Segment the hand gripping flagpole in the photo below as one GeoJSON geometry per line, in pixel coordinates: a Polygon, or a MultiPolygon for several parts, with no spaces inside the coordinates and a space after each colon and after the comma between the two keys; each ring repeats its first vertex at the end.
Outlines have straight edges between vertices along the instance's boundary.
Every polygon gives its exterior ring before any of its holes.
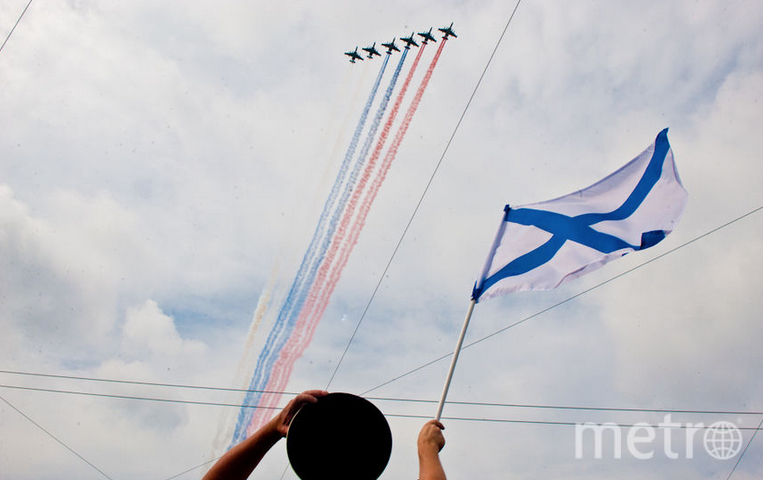
{"type": "Polygon", "coordinates": [[[438,406],[435,419],[440,421],[445,402],[452,378],[465,337],[468,326],[475,306],[482,293],[482,288],[485,280],[490,269],[491,263],[505,230],[506,222],[510,208],[509,205],[506,205],[500,226],[494,240],[479,279],[474,288],[471,301],[456,345],[438,406]]]}

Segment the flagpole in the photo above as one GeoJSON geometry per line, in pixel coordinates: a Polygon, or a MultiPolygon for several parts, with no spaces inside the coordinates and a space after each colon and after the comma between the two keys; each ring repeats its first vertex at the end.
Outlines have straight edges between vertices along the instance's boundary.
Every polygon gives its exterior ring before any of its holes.
{"type": "Polygon", "coordinates": [[[468,326],[475,306],[482,293],[482,289],[489,270],[491,265],[492,259],[503,235],[506,227],[506,222],[510,209],[510,205],[505,205],[500,226],[491,246],[490,252],[484,266],[479,279],[476,283],[472,293],[472,297],[453,355],[450,366],[438,406],[435,419],[439,421],[441,417],[447,395],[455,368],[463,343],[468,326]]]}
{"type": "Polygon", "coordinates": [[[453,355],[450,366],[439,403],[438,405],[437,412],[435,419],[439,421],[442,413],[449,388],[455,368],[462,346],[466,332],[474,307],[478,300],[472,299],[469,306],[453,355]]]}

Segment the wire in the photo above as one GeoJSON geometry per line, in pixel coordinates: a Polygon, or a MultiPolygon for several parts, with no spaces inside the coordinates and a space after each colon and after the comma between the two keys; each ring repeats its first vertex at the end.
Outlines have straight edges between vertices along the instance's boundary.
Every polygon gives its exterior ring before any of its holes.
{"type": "Polygon", "coordinates": [[[29,0],[29,1],[14,25],[8,34],[6,38],[0,47],[0,52],[2,51],[8,41],[26,12],[33,0],[29,0]]]}
{"type": "MultiPolygon", "coordinates": [[[[679,409],[619,407],[577,406],[563,405],[544,405],[509,403],[479,402],[453,401],[447,401],[446,404],[463,406],[482,407],[514,408],[550,410],[586,411],[645,413],[668,413],[714,415],[733,415],[737,416],[748,415],[758,416],[763,415],[763,411],[752,411],[679,409]]],[[[63,394],[122,399],[150,401],[208,406],[277,410],[281,407],[267,407],[244,404],[172,399],[148,396],[123,395],[47,388],[0,384],[0,388],[63,394]]],[[[366,399],[382,402],[411,403],[424,403],[428,404],[437,403],[437,400],[381,397],[366,397],[366,399]]]]}
{"type": "Polygon", "coordinates": [[[166,478],[163,480],[172,480],[183,475],[187,473],[189,473],[197,469],[205,466],[220,459],[223,456],[220,456],[204,462],[200,464],[181,472],[166,478]]]}
{"type": "Polygon", "coordinates": [[[763,418],[762,418],[757,428],[753,433],[750,439],[746,445],[744,449],[737,459],[734,466],[730,472],[726,480],[729,480],[732,476],[745,454],[756,435],[763,425],[763,418]]]}
{"type": "MultiPolygon", "coordinates": [[[[443,420],[466,421],[487,421],[491,422],[556,426],[576,426],[581,424],[579,423],[548,421],[519,420],[503,419],[489,419],[477,418],[455,417],[442,417],[443,420]]],[[[753,430],[753,435],[726,480],[730,478],[753,439],[763,424],[763,420],[757,427],[736,427],[740,430],[753,430]]],[[[172,480],[180,476],[202,467],[219,459],[220,457],[210,460],[165,479],[163,480],[172,480]]],[[[420,415],[394,414],[385,414],[386,417],[423,419],[430,419],[430,416],[420,415]]],[[[622,428],[643,427],[643,424],[620,424],[608,423],[607,426],[622,428]]],[[[691,427],[683,424],[671,425],[670,428],[685,428],[708,429],[713,426],[702,426],[692,425],[691,427]]],[[[282,479],[288,469],[288,464],[281,476],[282,479]]]]}
{"type": "MultiPolygon", "coordinates": [[[[488,407],[518,408],[533,409],[565,410],[586,411],[625,412],[652,413],[706,414],[725,415],[763,415],[763,412],[753,411],[704,410],[674,409],[622,407],[606,407],[584,406],[521,404],[482,402],[446,401],[446,404],[467,406],[488,407]]],[[[439,403],[435,400],[401,399],[378,397],[365,397],[371,400],[388,401],[396,401],[426,403],[439,403]]]]}
{"type": "Polygon", "coordinates": [[[140,400],[161,402],[170,403],[228,407],[278,410],[280,407],[270,407],[241,404],[199,401],[171,399],[155,397],[148,397],[100,393],[65,390],[47,388],[0,384],[0,388],[43,392],[75,395],[110,398],[133,400],[140,400]]]}
{"type": "MultiPolygon", "coordinates": [[[[577,426],[581,423],[550,421],[521,420],[503,419],[492,419],[469,417],[447,417],[442,417],[443,420],[466,421],[479,421],[501,423],[528,424],[535,425],[562,426],[577,426]]],[[[757,427],[736,427],[740,430],[753,430],[753,435],[738,460],[731,473],[726,480],[730,480],[731,476],[747,450],[754,437],[763,425],[763,420],[757,427]]],[[[165,479],[163,480],[172,480],[180,476],[202,467],[219,459],[221,457],[217,457],[165,479]]],[[[384,414],[386,417],[420,419],[430,419],[430,416],[422,415],[396,414],[384,414]]],[[[712,428],[712,426],[704,426],[677,424],[669,426],[672,428],[695,428],[699,430],[712,428]]],[[[643,424],[622,424],[608,423],[607,426],[622,428],[643,427],[643,424]]],[[[288,464],[281,476],[282,479],[288,469],[288,464]]],[[[668,426],[658,427],[661,428],[665,428],[668,426]]]]}
{"type": "MultiPolygon", "coordinates": [[[[543,405],[523,403],[474,402],[447,400],[447,405],[454,405],[480,407],[515,408],[550,410],[580,410],[610,412],[671,413],[714,415],[763,415],[763,411],[715,410],[702,410],[658,408],[576,406],[572,405],[543,405]]],[[[0,374],[8,374],[24,376],[59,378],[66,379],[73,379],[81,381],[114,383],[132,385],[146,385],[170,388],[184,388],[217,391],[251,392],[255,390],[177,384],[173,383],[156,383],[105,378],[98,378],[42,373],[0,370],[0,374]]],[[[248,408],[257,408],[251,405],[183,400],[165,399],[153,397],[143,397],[82,392],[83,395],[98,396],[104,396],[134,400],[149,400],[225,407],[248,408]]],[[[414,398],[390,397],[365,397],[366,399],[381,402],[412,403],[418,403],[435,404],[438,400],[414,398]]],[[[31,387],[0,384],[0,387],[58,393],[80,394],[80,392],[37,387],[31,387]]],[[[283,395],[299,395],[295,392],[281,392],[269,391],[268,393],[283,395]]]]}
{"type": "MultiPolygon", "coordinates": [[[[246,405],[239,405],[156,398],[69,391],[18,386],[0,385],[0,387],[43,392],[69,394],[135,400],[146,400],[164,402],[220,406],[279,409],[277,407],[257,407],[246,405]]],[[[703,411],[683,410],[644,409],[554,406],[537,406],[502,404],[486,404],[488,406],[511,406],[558,409],[622,411],[633,411],[695,413],[715,413],[744,415],[761,414],[760,412],[703,411]]],[[[443,416],[443,420],[513,424],[557,426],[579,426],[582,422],[573,422],[477,417],[443,416]]],[[[37,423],[0,396],[2,400],[68,450],[110,480],[113,479],[37,423]]],[[[428,415],[384,413],[385,417],[394,418],[417,419],[430,419],[428,415]]],[[[754,431],[752,437],[737,461],[737,465],[763,424],[763,419],[757,427],[736,427],[742,431],[754,431]]],[[[190,468],[165,479],[172,480],[215,461],[221,457],[217,457],[190,468]]],[[[670,428],[688,428],[707,429],[713,426],[678,424],[671,424],[670,428]]],[[[626,428],[640,426],[643,424],[612,423],[608,421],[607,426],[626,428]]],[[[447,402],[454,403],[472,405],[477,402],[447,402]]],[[[418,400],[422,402],[434,402],[434,400],[418,400]]],[[[736,469],[736,465],[727,479],[728,480],[736,469]]],[[[393,399],[399,401],[406,401],[406,399],[393,399]]]]}
{"type": "Polygon", "coordinates": [[[4,402],[14,410],[62,446],[109,480],[113,480],[112,478],[97,467],[58,438],[31,418],[8,401],[4,397],[0,396],[0,400],[4,402]]]}
{"type": "Polygon", "coordinates": [[[405,237],[414,219],[415,218],[432,183],[468,110],[497,51],[513,19],[521,1],[522,0],[518,0],[504,28],[468,101],[441,155],[397,243],[367,303],[355,328],[327,384],[326,390],[328,390],[346,355],[365,317],[367,312],[377,293],[379,288],[405,237]]]}
{"type": "MultiPolygon", "coordinates": [[[[668,409],[651,409],[624,407],[608,407],[553,405],[541,405],[482,402],[448,401],[447,404],[471,406],[562,410],[653,413],[711,414],[724,415],[763,415],[763,412],[749,411],[668,409]]],[[[241,408],[267,408],[257,406],[225,403],[183,400],[110,394],[32,387],[0,384],[0,388],[95,397],[162,402],[168,403],[241,408]]],[[[101,379],[86,377],[0,370],[0,373],[30,376],[74,379],[82,381],[88,381],[186,388],[200,388],[206,390],[216,390],[227,391],[236,389],[145,382],[111,379],[101,379]]],[[[443,420],[497,423],[560,426],[579,426],[582,422],[572,422],[481,417],[445,416],[443,420]]],[[[370,400],[415,403],[436,403],[437,400],[384,397],[366,397],[370,400]]],[[[172,480],[215,461],[221,457],[216,457],[165,479],[172,480]]],[[[384,415],[391,418],[428,419],[428,415],[385,413],[384,415]]],[[[95,468],[92,464],[35,423],[40,428],[76,455],[95,468]]],[[[763,421],[756,427],[737,427],[741,430],[754,430],[753,437],[761,428],[763,421]]],[[[625,428],[636,426],[636,424],[613,423],[609,422],[607,425],[625,428]]],[[[266,407],[271,410],[276,410],[280,407],[266,407]]],[[[678,424],[683,429],[686,425],[678,424]]]]}
{"type": "Polygon", "coordinates": [[[247,393],[286,394],[291,394],[296,395],[300,392],[260,390],[231,388],[194,385],[137,381],[118,379],[96,378],[90,377],[54,374],[5,370],[0,370],[0,374],[6,374],[42,377],[64,379],[85,381],[114,383],[119,384],[126,384],[148,386],[175,388],[221,391],[247,393]]]}
{"type": "MultiPolygon", "coordinates": [[[[572,422],[554,421],[532,420],[507,419],[468,417],[443,416],[441,420],[466,421],[472,421],[496,423],[509,423],[539,425],[564,426],[574,426],[585,425],[589,422],[572,422]]],[[[668,424],[658,424],[657,428],[689,428],[701,430],[716,428],[712,425],[673,423],[668,424]]],[[[621,428],[631,428],[645,426],[641,423],[632,424],[608,422],[604,424],[590,422],[594,425],[603,425],[621,428]]],[[[386,417],[426,419],[431,419],[431,416],[425,415],[399,414],[394,414],[384,413],[386,417]]],[[[737,427],[739,430],[756,432],[762,429],[760,424],[758,427],[737,427]]]]}
{"type": "MultiPolygon", "coordinates": [[[[541,310],[483,337],[464,345],[463,349],[467,349],[523,323],[558,307],[628,274],[691,244],[758,212],[763,209],[762,205],[726,223],[712,229],[692,239],[619,274],[548,307],[541,310]]],[[[393,378],[361,393],[361,396],[385,386],[447,358],[454,354],[450,352],[393,378]]]]}
{"type": "MultiPolygon", "coordinates": [[[[262,407],[258,406],[182,400],[109,394],[52,389],[5,385],[0,385],[0,388],[6,388],[42,392],[111,398],[134,400],[139,400],[211,406],[220,406],[240,408],[259,408],[279,411],[280,407],[262,407]]],[[[448,420],[505,423],[536,424],[574,426],[582,422],[547,421],[482,417],[471,417],[451,416],[441,418],[448,420]]],[[[678,412],[689,413],[716,413],[732,415],[761,415],[761,412],[700,411],[656,410],[646,410],[650,412],[666,412],[674,413],[678,412]]],[[[427,419],[432,418],[427,415],[384,413],[385,417],[427,419]]],[[[642,411],[627,409],[602,409],[594,407],[561,407],[565,409],[587,410],[624,411],[642,411]]],[[[607,423],[607,425],[623,427],[632,427],[636,424],[627,424],[607,423]]],[[[759,427],[737,427],[741,430],[757,430],[759,427]]],[[[551,406],[546,406],[545,408],[558,408],[551,406]]]]}

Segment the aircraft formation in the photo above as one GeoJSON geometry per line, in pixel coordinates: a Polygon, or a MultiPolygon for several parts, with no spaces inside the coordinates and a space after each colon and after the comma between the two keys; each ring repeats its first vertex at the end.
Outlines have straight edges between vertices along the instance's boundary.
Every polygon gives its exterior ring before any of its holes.
{"type": "MultiPolygon", "coordinates": [[[[433,27],[426,32],[420,32],[416,34],[412,31],[409,37],[399,37],[400,41],[404,43],[403,48],[409,49],[413,46],[418,47],[419,45],[413,35],[421,37],[420,43],[425,44],[437,41],[432,34],[433,27]]],[[[355,63],[358,60],[364,60],[363,56],[358,51],[357,45],[355,50],[343,53],[348,56],[351,63],[355,63]]],[[[367,54],[366,58],[371,59],[375,56],[382,56],[376,48],[376,42],[371,46],[362,48],[367,54]]],[[[450,36],[457,37],[456,33],[453,30],[453,22],[447,27],[438,28],[438,31],[443,33],[443,40],[450,36]]],[[[401,51],[395,43],[395,37],[390,43],[381,43],[382,47],[387,48],[386,53],[391,55],[392,51],[401,51]]]]}

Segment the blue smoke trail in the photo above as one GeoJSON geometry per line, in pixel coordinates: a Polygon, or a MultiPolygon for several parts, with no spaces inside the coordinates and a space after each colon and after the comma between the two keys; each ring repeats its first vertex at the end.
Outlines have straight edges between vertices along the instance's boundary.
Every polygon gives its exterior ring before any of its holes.
{"type": "MultiPolygon", "coordinates": [[[[249,390],[262,389],[267,383],[267,378],[263,382],[261,365],[263,358],[270,357],[275,338],[279,337],[285,326],[285,320],[294,318],[295,296],[309,289],[309,284],[305,285],[305,274],[315,255],[315,251],[327,220],[340,189],[346,178],[350,163],[353,157],[363,129],[388,62],[389,55],[384,60],[368,98],[339,171],[318,222],[311,241],[301,263],[283,306],[258,359],[257,366],[249,386],[249,390]]],[[[237,420],[231,444],[229,448],[243,440],[246,435],[246,430],[252,418],[254,409],[242,407],[237,420]]],[[[244,405],[255,405],[259,403],[261,392],[248,392],[244,399],[244,405]]]]}

